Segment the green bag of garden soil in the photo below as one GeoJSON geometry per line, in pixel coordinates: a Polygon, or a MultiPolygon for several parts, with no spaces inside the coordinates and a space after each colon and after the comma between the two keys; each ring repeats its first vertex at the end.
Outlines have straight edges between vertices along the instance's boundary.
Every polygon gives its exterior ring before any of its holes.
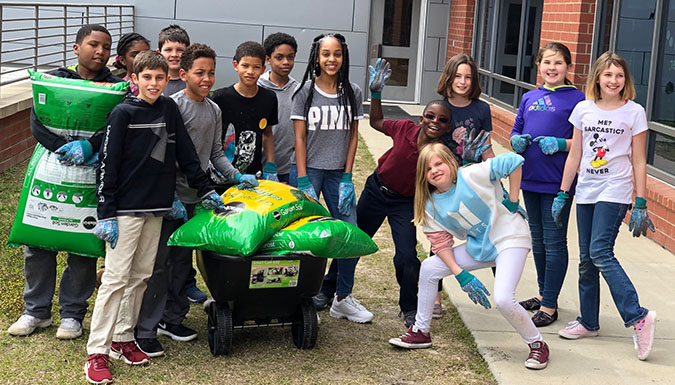
{"type": "Polygon", "coordinates": [[[316,201],[310,198],[300,190],[291,186],[277,182],[260,180],[258,187],[250,189],[239,189],[235,186],[228,189],[222,196],[225,203],[225,208],[216,210],[201,210],[192,218],[173,233],[168,242],[169,246],[180,246],[195,249],[208,250],[227,255],[249,256],[257,250],[259,246],[277,232],[294,221],[303,217],[315,215],[328,216],[328,211],[316,201]]]}
{"type": "Polygon", "coordinates": [[[308,254],[316,257],[335,258],[347,258],[363,256],[374,253],[379,249],[369,236],[356,226],[341,220],[329,217],[311,216],[296,221],[275,234],[257,250],[261,254],[271,255],[296,254],[308,254]]]}
{"type": "Polygon", "coordinates": [[[97,257],[105,255],[105,243],[92,234],[97,222],[96,213],[97,204],[96,193],[96,169],[89,166],[65,166],[59,162],[56,155],[37,144],[28,166],[15,218],[8,241],[9,246],[26,245],[54,251],[65,251],[84,256],[97,257]]]}

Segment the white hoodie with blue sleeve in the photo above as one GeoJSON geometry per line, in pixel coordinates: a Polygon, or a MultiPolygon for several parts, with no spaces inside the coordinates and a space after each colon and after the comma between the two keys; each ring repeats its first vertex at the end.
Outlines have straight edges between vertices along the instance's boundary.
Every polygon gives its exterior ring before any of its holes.
{"type": "Polygon", "coordinates": [[[423,229],[426,234],[443,231],[448,232],[458,239],[467,240],[466,249],[469,255],[477,261],[491,261],[496,259],[498,254],[507,248],[522,248],[531,249],[531,239],[528,224],[519,214],[509,212],[503,204],[503,190],[499,182],[523,164],[523,157],[514,153],[505,153],[481,163],[473,164],[458,169],[457,182],[445,193],[433,193],[426,206],[427,222],[423,229]]]}

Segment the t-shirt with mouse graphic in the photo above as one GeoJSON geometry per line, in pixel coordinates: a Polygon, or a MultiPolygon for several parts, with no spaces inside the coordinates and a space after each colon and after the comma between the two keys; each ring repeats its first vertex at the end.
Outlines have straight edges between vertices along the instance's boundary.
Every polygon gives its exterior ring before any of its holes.
{"type": "Polygon", "coordinates": [[[576,204],[592,204],[600,201],[617,203],[630,204],[632,200],[633,187],[632,148],[632,137],[646,131],[648,128],[645,110],[642,106],[630,100],[620,107],[609,111],[601,110],[593,100],[586,100],[577,104],[570,116],[569,120],[575,128],[582,131],[582,155],[576,193],[576,204]]]}

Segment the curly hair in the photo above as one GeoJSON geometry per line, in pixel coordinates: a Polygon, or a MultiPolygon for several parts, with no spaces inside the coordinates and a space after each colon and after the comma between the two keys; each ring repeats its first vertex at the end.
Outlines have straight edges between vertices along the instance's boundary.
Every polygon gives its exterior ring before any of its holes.
{"type": "Polygon", "coordinates": [[[195,60],[204,57],[213,59],[215,65],[216,59],[216,52],[209,46],[205,44],[197,43],[193,43],[188,47],[181,57],[180,62],[180,68],[186,71],[190,70],[195,60]]]}
{"type": "Polygon", "coordinates": [[[278,32],[270,35],[264,40],[263,44],[266,55],[271,57],[271,56],[274,51],[278,46],[286,44],[292,47],[297,54],[297,43],[294,37],[288,34],[282,32],[278,32]]]}

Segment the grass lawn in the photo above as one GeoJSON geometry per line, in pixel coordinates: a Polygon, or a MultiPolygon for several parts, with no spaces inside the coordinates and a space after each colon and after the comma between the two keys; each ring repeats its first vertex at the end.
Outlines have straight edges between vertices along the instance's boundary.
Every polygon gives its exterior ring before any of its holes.
{"type": "MultiPolygon", "coordinates": [[[[233,351],[229,356],[213,357],[209,351],[206,335],[206,315],[200,305],[193,305],[184,324],[199,331],[198,339],[191,342],[174,342],[160,335],[167,356],[155,359],[146,367],[131,367],[115,360],[112,370],[116,384],[158,383],[162,384],[405,384],[496,384],[485,362],[478,353],[472,337],[451,305],[445,301],[446,317],[432,322],[433,348],[414,351],[406,351],[391,347],[386,341],[405,332],[402,320],[398,319],[398,290],[392,261],[393,249],[389,227],[385,224],[374,238],[381,250],[373,255],[362,258],[357,267],[354,295],[376,316],[372,323],[361,325],[331,318],[326,311],[320,312],[321,319],[317,348],[310,350],[299,350],[292,344],[290,328],[263,328],[235,331],[233,351]]],[[[56,340],[55,334],[58,323],[58,305],[53,308],[54,326],[39,331],[26,338],[13,337],[4,331],[23,311],[23,254],[21,248],[9,248],[5,245],[13,220],[26,163],[0,175],[0,292],[0,384],[86,384],[82,368],[87,356],[85,351],[87,330],[82,338],[70,341],[56,340]]],[[[365,179],[375,167],[375,163],[362,142],[355,161],[354,180],[358,192],[362,189],[365,179]]],[[[59,271],[65,266],[64,258],[59,256],[59,271]]],[[[83,325],[88,329],[90,321],[90,311],[83,325]]],[[[198,277],[200,288],[206,289],[202,280],[198,277]]]]}

